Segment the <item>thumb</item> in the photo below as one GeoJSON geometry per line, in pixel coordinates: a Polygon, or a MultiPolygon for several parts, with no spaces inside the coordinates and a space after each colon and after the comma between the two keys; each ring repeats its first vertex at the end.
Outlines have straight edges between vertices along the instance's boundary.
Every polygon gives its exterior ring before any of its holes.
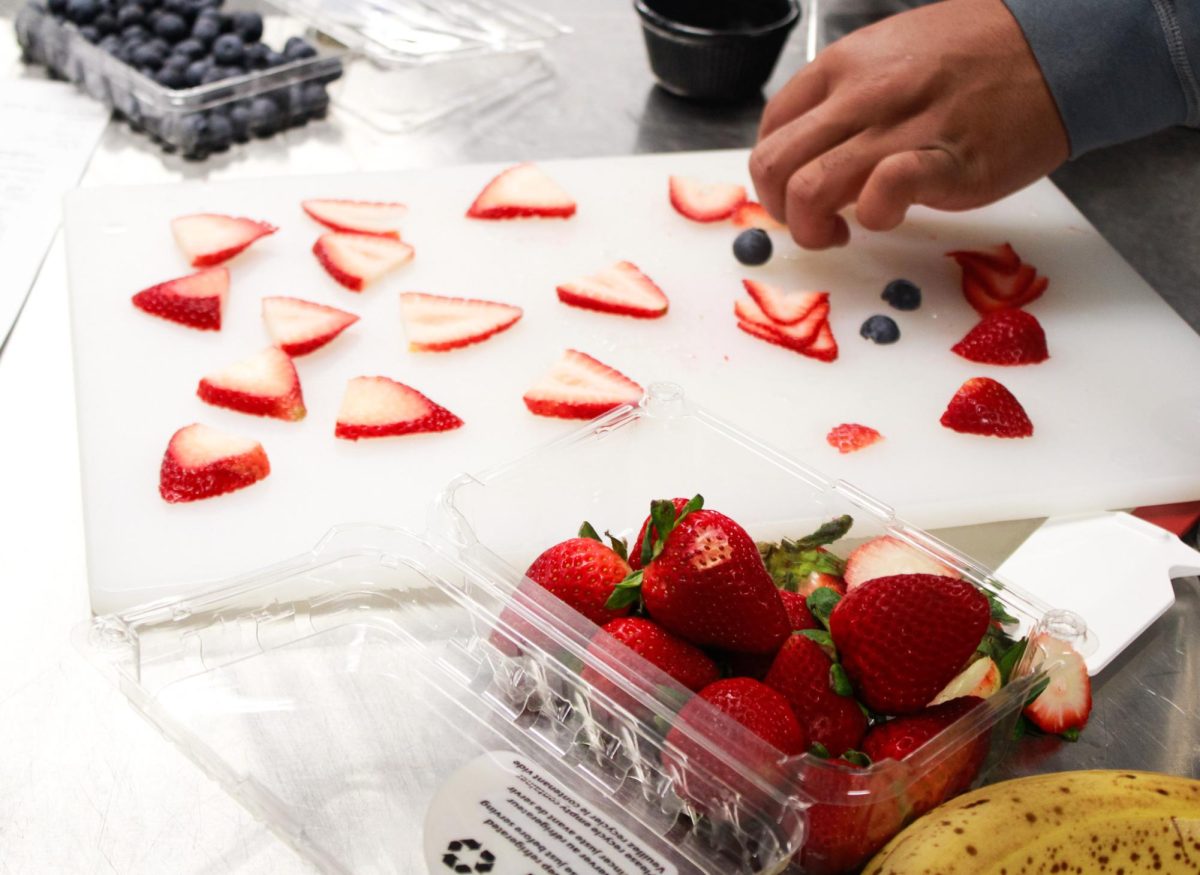
{"type": "Polygon", "coordinates": [[[931,148],[892,154],[877,164],[866,181],[857,200],[856,215],[860,224],[869,230],[884,231],[893,229],[902,222],[909,208],[916,204],[951,207],[954,200],[962,200],[962,175],[960,165],[951,153],[942,149],[931,148]]]}

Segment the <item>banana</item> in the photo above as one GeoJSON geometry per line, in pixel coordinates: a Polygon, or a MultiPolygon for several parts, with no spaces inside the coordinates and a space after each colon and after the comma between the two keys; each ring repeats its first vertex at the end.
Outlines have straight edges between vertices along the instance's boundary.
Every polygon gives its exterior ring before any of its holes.
{"type": "Polygon", "coordinates": [[[867,866],[862,875],[1031,875],[1041,873],[1192,875],[1200,872],[1200,781],[1150,772],[1094,770],[1035,775],[987,786],[958,797],[926,814],[892,839],[867,866]]]}

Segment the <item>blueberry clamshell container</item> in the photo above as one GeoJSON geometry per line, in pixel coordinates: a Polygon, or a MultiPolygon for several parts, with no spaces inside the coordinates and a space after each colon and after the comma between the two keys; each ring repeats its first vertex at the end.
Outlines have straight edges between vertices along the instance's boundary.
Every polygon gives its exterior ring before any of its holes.
{"type": "Polygon", "coordinates": [[[633,538],[653,498],[695,494],[739,522],[759,541],[804,535],[835,515],[853,515],[852,537],[831,547],[842,555],[863,539],[889,533],[949,566],[994,596],[1018,622],[1007,629],[1016,636],[1036,631],[1062,637],[1086,653],[1091,643],[1081,618],[1041,605],[843,481],[829,480],[689,403],[677,386],[659,383],[637,407],[622,407],[521,458],[453,481],[433,502],[424,534],[375,525],[338,526],[308,552],[201,593],[95,618],[79,631],[79,645],[166,736],[318,869],[329,872],[421,873],[442,871],[640,873],[832,873],[842,865],[808,844],[814,819],[836,817],[844,834],[892,834],[919,782],[978,738],[988,738],[988,757],[976,783],[1009,751],[1023,702],[1047,669],[1031,647],[1004,688],[903,762],[884,761],[855,772],[807,754],[788,759],[706,704],[678,736],[666,734],[689,691],[614,640],[588,652],[599,628],[523,577],[522,569],[547,546],[572,535],[582,521],[633,538]],[[580,678],[585,667],[609,681],[603,691],[580,678]]]}

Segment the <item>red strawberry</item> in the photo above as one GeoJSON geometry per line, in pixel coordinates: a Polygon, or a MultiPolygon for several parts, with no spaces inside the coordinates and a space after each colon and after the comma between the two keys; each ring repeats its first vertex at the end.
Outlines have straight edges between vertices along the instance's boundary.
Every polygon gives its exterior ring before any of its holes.
{"type": "Polygon", "coordinates": [[[412,259],[414,251],[411,246],[389,238],[366,234],[342,232],[328,232],[317,239],[312,251],[326,271],[340,284],[353,291],[360,291],[368,284],[412,259]]]}
{"type": "MultiPolygon", "coordinates": [[[[779,589],[779,595],[785,609],[791,630],[796,632],[808,629],[815,629],[819,628],[818,624],[807,604],[807,599],[813,590],[820,587],[814,586],[806,592],[795,592],[783,589],[779,589]]],[[[835,580],[832,576],[813,571],[811,577],[820,577],[835,580]]]]}
{"type": "Polygon", "coordinates": [[[837,359],[839,350],[830,325],[827,319],[821,323],[816,337],[810,346],[800,352],[809,357],[826,362],[831,362],[837,359]]]}
{"type": "Polygon", "coordinates": [[[984,314],[1000,309],[1017,308],[1040,297],[1048,286],[1048,279],[1037,275],[1036,269],[1022,261],[1010,244],[1005,243],[989,251],[955,251],[946,253],[962,267],[962,289],[969,303],[979,312],[984,314]]]}
{"type": "Polygon", "coordinates": [[[1034,316],[1023,310],[1000,310],[989,313],[960,341],[951,350],[966,359],[980,363],[999,365],[1018,365],[1039,363],[1049,358],[1044,330],[1034,316]]]}
{"type": "Polygon", "coordinates": [[[568,349],[558,361],[523,397],[526,407],[535,415],[572,419],[590,419],[601,415],[619,406],[638,404],[643,394],[642,387],[614,369],[579,351],[568,349]]]}
{"type": "Polygon", "coordinates": [[[564,303],[576,307],[638,318],[657,318],[665,315],[669,305],[668,299],[657,285],[630,262],[621,261],[595,274],[557,287],[558,298],[564,303]]]}
{"type": "Polygon", "coordinates": [[[962,577],[959,573],[907,543],[891,536],[880,536],[872,539],[860,545],[848,555],[843,576],[847,587],[852,589],[869,580],[901,574],[925,574],[956,578],[962,577]]]}
{"type": "Polygon", "coordinates": [[[732,216],[732,221],[735,226],[741,228],[757,228],[768,231],[781,229],[785,227],[771,216],[759,202],[747,201],[736,208],[732,216]]]}
{"type": "MultiPolygon", "coordinates": [[[[703,703],[707,703],[744,726],[787,757],[805,753],[809,745],[803,730],[784,697],[761,682],[748,678],[730,678],[716,681],[705,687],[678,712],[675,725],[691,723],[697,726],[711,726],[703,714],[703,703]]],[[[667,743],[685,751],[695,748],[674,726],[667,736],[667,743]]]]}
{"type": "Polygon", "coordinates": [[[270,347],[252,356],[238,361],[201,379],[196,394],[207,403],[255,415],[294,421],[304,418],[306,412],[298,376],[291,360],[286,353],[275,347],[270,347]]]}
{"type": "Polygon", "coordinates": [[[370,202],[340,199],[310,199],[302,202],[302,208],[311,218],[335,231],[359,233],[387,237],[400,240],[399,223],[407,211],[405,204],[390,202],[370,202]]]}
{"type": "MultiPolygon", "coordinates": [[[[739,317],[766,325],[773,323],[777,326],[794,325],[803,321],[819,305],[828,303],[830,293],[821,291],[789,293],[769,284],[753,280],[743,280],[743,285],[761,311],[762,318],[752,310],[736,311],[739,317]]],[[[813,321],[812,326],[813,338],[820,321],[813,321]]]]}
{"type": "Polygon", "coordinates": [[[836,426],[827,434],[826,439],[828,444],[838,450],[840,454],[847,454],[867,447],[883,439],[882,435],[876,430],[870,427],[855,423],[845,423],[836,426]]]}
{"type": "MultiPolygon", "coordinates": [[[[874,763],[886,759],[905,760],[930,740],[982,704],[983,700],[976,697],[960,697],[875,726],[867,734],[862,743],[862,750],[874,763]]],[[[951,750],[943,753],[929,769],[921,769],[921,777],[909,786],[907,795],[912,812],[918,816],[966,790],[978,775],[989,750],[989,734],[985,731],[978,731],[951,750]]]]}
{"type": "MultiPolygon", "coordinates": [[[[760,680],[764,679],[775,658],[776,653],[740,653],[731,651],[722,654],[730,675],[749,677],[760,680]]],[[[817,621],[807,605],[807,595],[783,589],[779,589],[779,594],[793,632],[819,628],[817,621]]],[[[820,572],[812,572],[815,577],[820,572]]]]}
{"type": "Polygon", "coordinates": [[[828,300],[823,300],[810,309],[800,322],[790,325],[773,322],[752,299],[739,299],[735,304],[735,314],[739,321],[739,326],[751,333],[790,349],[802,352],[806,351],[814,344],[829,312],[828,300]],[[753,332],[748,326],[758,330],[753,332]]]}
{"type": "MultiPolygon", "coordinates": [[[[625,648],[630,649],[691,690],[697,691],[718,680],[720,676],[716,663],[701,650],[672,635],[652,621],[641,617],[620,617],[604,624],[603,631],[624,646],[615,648],[611,639],[598,633],[587,647],[589,655],[601,661],[619,664],[625,657],[619,652],[625,648]]],[[[593,667],[586,666],[581,675],[582,679],[604,694],[618,701],[628,702],[614,683],[593,667]]],[[[611,588],[604,596],[605,600],[611,592],[611,588]]]]}
{"type": "Polygon", "coordinates": [[[867,728],[867,718],[852,695],[838,695],[834,688],[831,673],[834,663],[821,646],[805,635],[797,633],[790,636],[777,654],[764,680],[767,685],[781,693],[792,708],[810,741],[822,744],[834,757],[858,746],[867,728]]]}
{"type": "Polygon", "coordinates": [[[215,265],[232,258],[260,238],[274,233],[278,229],[268,223],[216,214],[196,214],[175,218],[170,225],[176,242],[192,266],[203,267],[215,265]]]}
{"type": "Polygon", "coordinates": [[[729,218],[747,199],[744,186],[728,183],[715,183],[707,184],[691,178],[675,176],[669,178],[669,191],[670,201],[675,210],[685,217],[698,222],[712,222],[729,218]]]}
{"type": "Polygon", "coordinates": [[[628,608],[611,609],[605,606],[615,588],[629,573],[628,563],[608,546],[592,538],[576,537],[552,546],[538,556],[525,572],[526,576],[577,611],[593,623],[602,626],[628,613],[628,608]]]}
{"type": "Polygon", "coordinates": [[[276,296],[262,298],[262,317],[271,338],[288,356],[297,357],[310,353],[330,342],[348,327],[358,321],[358,316],[339,309],[296,298],[276,296]]]}
{"type": "Polygon", "coordinates": [[[401,317],[409,343],[409,350],[415,352],[435,352],[448,351],[481,342],[513,326],[524,315],[521,308],[493,301],[439,296],[415,292],[401,293],[401,317]]]}
{"type": "Polygon", "coordinates": [[[218,267],[155,285],[139,292],[133,296],[132,301],[135,306],[150,314],[191,327],[203,330],[219,330],[221,326],[222,310],[228,295],[229,285],[229,274],[226,268],[218,267]]]}
{"type": "Polygon", "coordinates": [[[920,710],[960,672],[983,638],[990,621],[990,607],[987,597],[967,581],[927,574],[900,574],[878,578],[850,589],[831,612],[830,629],[839,657],[861,701],[872,710],[884,714],[909,714],[920,710]]]}
{"type": "Polygon", "coordinates": [[[469,218],[484,219],[509,219],[521,217],[549,217],[568,218],[576,213],[576,203],[562,188],[533,163],[523,163],[507,169],[494,178],[483,190],[466,213],[469,218]]]}
{"type": "Polygon", "coordinates": [[[889,790],[881,791],[879,779],[843,758],[812,764],[803,775],[804,792],[816,801],[808,810],[808,830],[800,857],[804,875],[842,875],[857,870],[887,843],[904,825],[904,808],[899,797],[889,790]]]}
{"type": "MultiPolygon", "coordinates": [[[[637,570],[642,568],[641,556],[643,543],[652,520],[649,515],[644,519],[636,539],[631,546],[629,552],[629,563],[632,569],[637,570]]],[[[671,500],[676,514],[680,513],[688,503],[688,498],[677,497],[671,500]]]]}
{"type": "Polygon", "coordinates": [[[266,477],[270,472],[269,461],[260,443],[254,440],[227,434],[201,424],[192,424],[178,430],[172,437],[162,460],[159,489],[161,497],[169,503],[189,502],[212,497],[244,488],[266,477]]]}
{"type": "Polygon", "coordinates": [[[986,700],[1000,691],[1003,683],[998,665],[988,656],[980,656],[948,683],[946,687],[931,701],[929,705],[938,705],[960,697],[971,696],[986,700]]]}
{"type": "Polygon", "coordinates": [[[362,376],[349,380],[338,414],[335,431],[336,437],[350,440],[453,430],[464,425],[461,419],[411,387],[382,376],[362,376]]]}
{"type": "Polygon", "coordinates": [[[1029,646],[1039,654],[1034,665],[1047,671],[1049,683],[1045,689],[1023,712],[1042,731],[1053,734],[1078,732],[1087,725],[1092,706],[1091,685],[1085,662],[1078,652],[1065,642],[1046,634],[1040,634],[1030,639],[1029,646]]]}
{"type": "Polygon", "coordinates": [[[942,425],[957,432],[1006,438],[1021,438],[1033,436],[1034,428],[1023,407],[1007,388],[991,378],[975,377],[964,382],[949,403],[940,420],[942,425]]]}

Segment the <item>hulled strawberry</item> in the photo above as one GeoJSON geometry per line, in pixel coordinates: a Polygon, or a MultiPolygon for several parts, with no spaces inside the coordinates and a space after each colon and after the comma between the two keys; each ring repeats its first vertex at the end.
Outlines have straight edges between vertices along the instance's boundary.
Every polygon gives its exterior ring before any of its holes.
{"type": "Polygon", "coordinates": [[[302,202],[302,208],[311,218],[335,231],[352,232],[400,239],[399,228],[400,221],[407,212],[407,208],[404,204],[393,202],[373,202],[338,199],[310,199],[302,202]]]}
{"type": "Polygon", "coordinates": [[[1038,275],[1036,269],[1023,261],[1010,244],[1005,243],[991,250],[975,251],[955,251],[947,253],[962,268],[962,290],[969,303],[979,312],[985,314],[996,310],[1021,307],[1041,296],[1048,286],[1048,280],[1038,275]]]}
{"type": "MultiPolygon", "coordinates": [[[[613,640],[636,653],[689,689],[696,692],[719,679],[720,675],[716,663],[700,649],[671,634],[651,620],[640,617],[619,617],[604,624],[602,628],[607,635],[596,635],[588,646],[588,654],[597,659],[610,660],[619,664],[623,656],[613,649],[613,640]]],[[[598,691],[621,703],[629,705],[628,698],[603,674],[591,666],[586,666],[580,676],[598,691]]]]}
{"type": "Polygon", "coordinates": [[[161,463],[159,491],[162,498],[169,503],[184,503],[209,498],[245,488],[265,478],[270,472],[269,461],[261,444],[255,440],[225,433],[201,424],[193,424],[180,429],[172,436],[161,463]]]}
{"type": "Polygon", "coordinates": [[[884,438],[876,429],[857,423],[843,423],[832,428],[826,436],[826,442],[832,447],[838,450],[840,454],[845,454],[858,451],[874,444],[884,438]]]}
{"type": "Polygon", "coordinates": [[[201,267],[217,265],[240,253],[261,237],[272,234],[278,229],[268,223],[218,214],[195,214],[172,219],[171,229],[176,242],[192,266],[201,267]]]}
{"type": "Polygon", "coordinates": [[[569,348],[549,371],[541,377],[523,396],[524,402],[531,413],[542,416],[572,419],[592,419],[624,404],[638,404],[643,394],[642,387],[621,373],[586,354],[569,348]]]}
{"type": "Polygon", "coordinates": [[[449,431],[461,427],[464,423],[459,417],[411,387],[382,376],[362,376],[350,380],[345,391],[335,426],[335,437],[350,440],[396,436],[416,433],[449,431]]]}
{"type": "Polygon", "coordinates": [[[853,550],[846,559],[844,575],[846,586],[852,589],[869,580],[901,574],[917,573],[959,578],[960,574],[917,548],[893,536],[880,536],[863,543],[853,550]]]}
{"type": "Polygon", "coordinates": [[[974,362],[997,365],[1019,365],[1039,363],[1049,358],[1045,333],[1036,317],[1020,309],[1006,309],[987,313],[981,321],[969,331],[965,337],[952,347],[952,351],[964,358],[974,362]]]}
{"type": "Polygon", "coordinates": [[[319,262],[334,280],[351,291],[361,292],[367,285],[411,260],[414,254],[412,247],[397,240],[370,234],[351,232],[329,232],[318,238],[312,250],[319,262]]]}
{"type": "Polygon", "coordinates": [[[205,330],[217,330],[221,328],[222,313],[229,289],[229,273],[225,267],[217,267],[155,285],[136,293],[132,299],[134,305],[147,313],[194,328],[205,330]]]}
{"type": "Polygon", "coordinates": [[[920,710],[961,671],[981,641],[989,625],[991,610],[987,597],[967,581],[927,574],[902,574],[877,578],[850,589],[833,610],[830,619],[830,631],[842,664],[860,700],[875,712],[886,714],[909,714],[920,710]]]}
{"type": "Polygon", "coordinates": [[[854,698],[846,680],[837,674],[834,662],[814,639],[803,633],[790,635],[775,658],[763,682],[781,693],[787,700],[805,730],[810,743],[820,743],[833,757],[841,756],[845,751],[857,748],[867,728],[867,718],[854,698]]]}
{"type": "Polygon", "coordinates": [[[1086,664],[1081,655],[1065,642],[1052,636],[1042,633],[1031,638],[1028,646],[1034,648],[1037,655],[1034,668],[1042,667],[1047,673],[1048,683],[1044,690],[1024,710],[1025,716],[1044,732],[1075,737],[1087,724],[1092,707],[1091,686],[1086,664]]]}
{"type": "Polygon", "coordinates": [[[485,300],[448,297],[415,292],[405,292],[400,295],[402,321],[411,352],[443,352],[482,342],[512,327],[523,315],[522,309],[511,305],[485,300]]]}
{"type": "Polygon", "coordinates": [[[950,401],[940,420],[942,425],[956,432],[1005,438],[1023,438],[1032,436],[1034,431],[1033,425],[1021,404],[1006,387],[991,378],[977,377],[965,381],[950,401]]]}
{"type": "Polygon", "coordinates": [[[743,186],[730,183],[705,183],[692,178],[677,176],[671,176],[669,180],[669,196],[671,204],[678,213],[694,221],[708,223],[730,218],[739,207],[747,201],[746,191],[743,186]]]}
{"type": "Polygon", "coordinates": [[[469,218],[494,220],[531,217],[568,218],[576,212],[576,202],[559,185],[537,166],[531,163],[522,163],[505,170],[489,182],[473,203],[466,214],[469,218]]]}
{"type": "Polygon", "coordinates": [[[306,412],[298,376],[290,357],[277,347],[269,347],[252,356],[238,361],[201,379],[196,394],[207,403],[255,415],[294,421],[304,418],[306,412]]]}
{"type": "Polygon", "coordinates": [[[277,296],[262,298],[262,317],[268,333],[272,339],[285,353],[293,358],[308,354],[326,345],[348,327],[358,321],[359,317],[351,313],[335,308],[296,298],[277,296]]]}
{"type": "Polygon", "coordinates": [[[637,318],[659,318],[667,313],[669,302],[662,290],[633,264],[627,261],[621,261],[596,273],[557,287],[557,295],[562,302],[575,307],[637,318]]]}

